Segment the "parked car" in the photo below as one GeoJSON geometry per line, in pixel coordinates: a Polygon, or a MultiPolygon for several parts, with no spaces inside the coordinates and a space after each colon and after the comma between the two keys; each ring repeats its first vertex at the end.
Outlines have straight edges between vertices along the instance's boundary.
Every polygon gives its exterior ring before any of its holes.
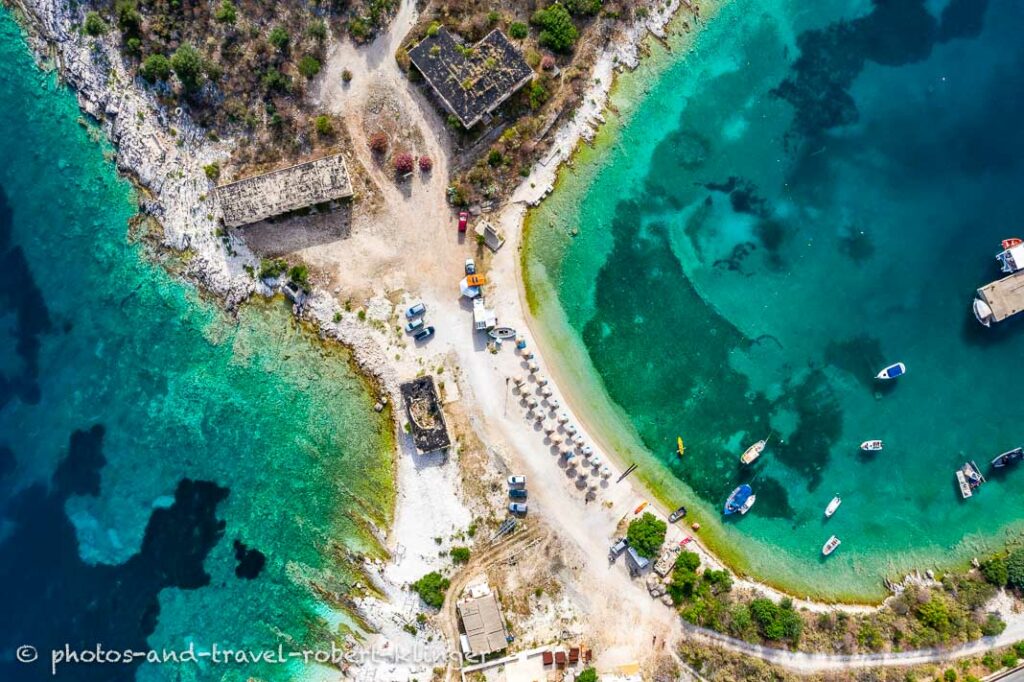
{"type": "Polygon", "coordinates": [[[408,319],[423,315],[426,310],[425,305],[421,302],[415,304],[407,309],[405,314],[408,319]]]}
{"type": "Polygon", "coordinates": [[[415,341],[422,341],[428,339],[434,335],[435,329],[433,326],[427,326],[427,327],[416,332],[413,337],[415,341]]]}
{"type": "Polygon", "coordinates": [[[618,538],[609,549],[609,561],[613,561],[627,549],[628,545],[628,541],[624,538],[618,538]]]}
{"type": "Polygon", "coordinates": [[[526,514],[528,509],[527,503],[517,503],[515,502],[508,505],[508,511],[513,514],[526,514]]]}
{"type": "Polygon", "coordinates": [[[528,495],[526,488],[514,488],[509,490],[509,497],[513,499],[527,499],[528,495]]]}
{"type": "Polygon", "coordinates": [[[405,332],[410,333],[418,329],[424,325],[424,320],[422,317],[418,317],[405,325],[405,332]]]}
{"type": "Polygon", "coordinates": [[[471,275],[476,274],[476,268],[474,259],[470,258],[465,260],[465,275],[471,275]]]}
{"type": "Polygon", "coordinates": [[[469,212],[463,211],[459,213],[458,230],[460,233],[464,233],[467,231],[469,212]]]}
{"type": "Polygon", "coordinates": [[[513,475],[508,477],[507,481],[509,488],[520,487],[525,487],[526,483],[526,477],[522,475],[513,475]]]}
{"type": "Polygon", "coordinates": [[[684,547],[694,540],[692,536],[685,536],[681,542],[679,543],[680,547],[684,547]]]}

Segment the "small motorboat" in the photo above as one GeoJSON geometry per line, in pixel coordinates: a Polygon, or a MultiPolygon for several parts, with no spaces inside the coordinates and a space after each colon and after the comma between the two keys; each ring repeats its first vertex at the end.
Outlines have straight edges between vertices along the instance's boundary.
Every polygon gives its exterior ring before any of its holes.
{"type": "Polygon", "coordinates": [[[954,473],[963,499],[967,499],[973,495],[973,490],[979,487],[986,480],[975,463],[972,461],[966,463],[954,473]]]}
{"type": "Polygon", "coordinates": [[[764,439],[757,442],[747,448],[741,456],[740,461],[744,464],[750,464],[756,460],[761,455],[765,448],[768,439],[764,439]]]}
{"type": "Polygon", "coordinates": [[[514,337],[516,335],[516,331],[510,327],[497,327],[488,332],[488,334],[491,338],[498,339],[506,339],[514,337]]]}
{"type": "Polygon", "coordinates": [[[681,506],[671,513],[668,518],[669,523],[674,523],[685,517],[687,513],[685,506],[681,506]]]}
{"type": "Polygon", "coordinates": [[[731,515],[736,513],[745,514],[752,507],[756,500],[756,495],[754,495],[751,486],[747,484],[743,484],[732,491],[724,506],[723,513],[726,515],[731,515]]]}
{"type": "Polygon", "coordinates": [[[881,370],[876,376],[877,379],[882,380],[890,380],[895,379],[905,374],[907,370],[905,364],[900,361],[881,370]]]}
{"type": "Polygon", "coordinates": [[[883,448],[883,440],[869,440],[863,442],[860,446],[860,450],[870,452],[877,451],[881,451],[883,448]]]}
{"type": "Polygon", "coordinates": [[[841,497],[837,494],[830,502],[827,506],[825,510],[824,514],[826,518],[830,518],[834,514],[841,504],[841,497]]]}
{"type": "Polygon", "coordinates": [[[1020,245],[1024,242],[1022,239],[1013,237],[1015,238],[1009,238],[1002,240],[1001,245],[1004,251],[1020,245]]]}
{"type": "Polygon", "coordinates": [[[1016,464],[1024,459],[1024,448],[1019,447],[1003,453],[991,461],[991,465],[996,468],[1002,468],[1012,464],[1016,464]]]}
{"type": "Polygon", "coordinates": [[[683,441],[681,437],[677,437],[677,450],[678,456],[682,457],[685,452],[685,447],[683,441]]]}
{"type": "Polygon", "coordinates": [[[979,297],[976,297],[973,302],[972,307],[973,312],[979,323],[986,327],[990,327],[992,322],[994,321],[994,313],[989,304],[979,297]]]}
{"type": "Polygon", "coordinates": [[[841,543],[838,537],[833,534],[826,542],[822,548],[822,553],[824,556],[828,556],[835,551],[841,543]]]}

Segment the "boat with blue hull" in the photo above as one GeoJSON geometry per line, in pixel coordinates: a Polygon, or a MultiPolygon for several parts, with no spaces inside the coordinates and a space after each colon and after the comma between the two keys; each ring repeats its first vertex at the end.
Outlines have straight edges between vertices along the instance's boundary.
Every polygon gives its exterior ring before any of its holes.
{"type": "Polygon", "coordinates": [[[1001,468],[1018,463],[1024,458],[1024,448],[1019,447],[1002,454],[992,460],[991,465],[996,468],[1001,468]]]}
{"type": "Polygon", "coordinates": [[[747,484],[743,484],[735,489],[730,495],[724,506],[723,513],[726,515],[731,515],[736,513],[745,514],[753,505],[756,500],[756,495],[754,495],[751,486],[747,484]]]}

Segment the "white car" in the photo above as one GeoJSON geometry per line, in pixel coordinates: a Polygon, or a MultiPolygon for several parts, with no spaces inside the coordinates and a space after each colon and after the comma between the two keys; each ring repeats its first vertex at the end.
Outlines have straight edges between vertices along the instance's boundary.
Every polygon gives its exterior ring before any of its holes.
{"type": "Polygon", "coordinates": [[[526,514],[528,509],[527,503],[509,503],[508,508],[509,512],[513,514],[526,514]]]}
{"type": "Polygon", "coordinates": [[[522,475],[514,475],[508,477],[507,481],[509,488],[521,487],[525,487],[526,483],[526,477],[522,475]]]}
{"type": "Polygon", "coordinates": [[[476,273],[475,259],[470,258],[465,260],[465,275],[472,275],[476,273]]]}

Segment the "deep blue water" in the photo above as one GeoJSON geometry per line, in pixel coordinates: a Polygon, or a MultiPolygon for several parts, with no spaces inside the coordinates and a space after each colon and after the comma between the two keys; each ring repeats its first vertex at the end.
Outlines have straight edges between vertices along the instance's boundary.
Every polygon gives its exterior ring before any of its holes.
{"type": "MultiPolygon", "coordinates": [[[[129,228],[138,204],[131,186],[116,175],[100,130],[80,117],[73,95],[35,67],[9,13],[0,12],[0,235],[0,379],[0,680],[49,679],[50,649],[179,650],[187,647],[322,648],[354,629],[344,600],[361,576],[355,566],[361,553],[380,554],[370,527],[389,524],[392,502],[390,421],[372,411],[371,388],[353,372],[346,352],[325,346],[297,327],[284,303],[252,304],[231,318],[152,261],[161,257],[128,236],[145,228],[129,228]],[[39,661],[19,663],[15,650],[25,644],[36,648],[39,661]]],[[[293,679],[312,671],[297,664],[155,664],[65,665],[58,677],[77,680],[293,679]]]]}
{"type": "Polygon", "coordinates": [[[528,265],[543,315],[577,340],[599,385],[673,481],[663,485],[700,504],[709,541],[744,570],[801,592],[854,598],[882,595],[881,577],[916,567],[959,565],[1002,544],[1005,531],[1019,528],[1024,472],[993,477],[972,500],[961,502],[954,486],[953,470],[969,458],[981,463],[1024,442],[1024,405],[1012,387],[1014,368],[1024,354],[1024,319],[985,331],[970,315],[974,289],[1000,276],[993,257],[1003,237],[1024,236],[1024,40],[1024,4],[1011,0],[829,0],[818,2],[733,0],[702,29],[694,47],[677,52],[652,83],[629,76],[619,99],[638,97],[626,122],[598,152],[587,153],[531,219],[528,265]],[[721,521],[718,511],[728,492],[743,481],[753,484],[758,502],[745,518],[721,521]],[[896,385],[880,386],[871,377],[896,359],[911,369],[896,385]],[[751,468],[736,461],[747,445],[771,434],[769,451],[751,468]],[[872,437],[886,440],[887,449],[875,457],[860,455],[857,444],[872,437]],[[822,562],[819,549],[832,532],[844,541],[839,552],[822,562]],[[825,523],[821,512],[835,493],[843,496],[841,512],[825,523]],[[674,456],[677,435],[688,443],[686,458],[674,456]]]}

